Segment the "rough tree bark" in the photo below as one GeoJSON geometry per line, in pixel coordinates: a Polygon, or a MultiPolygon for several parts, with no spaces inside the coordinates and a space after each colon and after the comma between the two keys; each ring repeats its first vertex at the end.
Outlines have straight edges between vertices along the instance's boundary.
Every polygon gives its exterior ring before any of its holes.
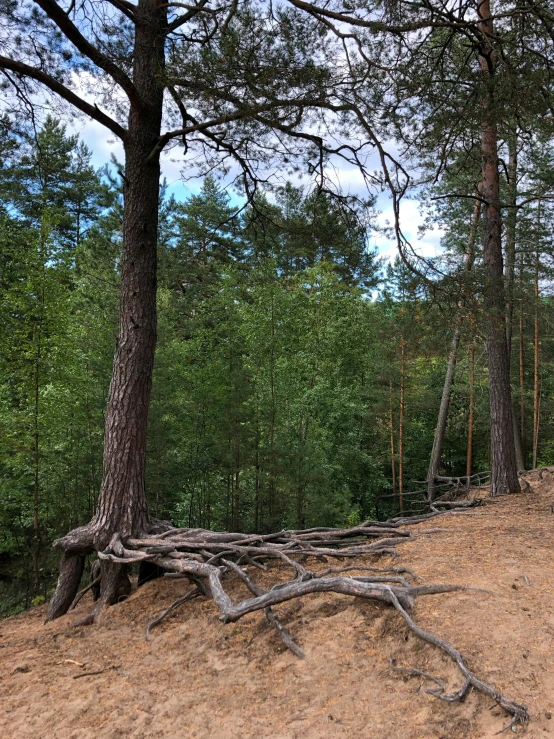
{"type": "Polygon", "coordinates": [[[482,37],[479,52],[479,62],[483,77],[483,116],[481,125],[482,193],[485,203],[483,210],[483,229],[484,305],[486,322],[491,432],[491,495],[520,492],[515,452],[513,410],[511,398],[510,367],[506,336],[506,310],[500,214],[500,188],[498,164],[498,140],[495,103],[495,85],[496,55],[492,43],[494,34],[490,0],[483,0],[478,7],[482,37]]]}
{"type": "MultiPolygon", "coordinates": [[[[161,130],[163,95],[164,46],[167,29],[167,11],[161,9],[157,0],[141,0],[136,7],[133,80],[139,99],[131,104],[124,146],[126,159],[124,179],[123,243],[121,269],[120,324],[105,422],[103,478],[95,516],[88,526],[77,529],[58,541],[57,545],[63,552],[58,585],[48,609],[47,622],[66,612],[78,589],[84,554],[107,547],[115,531],[125,538],[149,531],[150,525],[144,479],[147,419],[149,407],[156,336],[156,293],[157,235],[160,167],[157,146],[161,130]]],[[[104,604],[113,604],[129,587],[124,565],[103,561],[102,566],[102,586],[97,613],[104,604]]]]}

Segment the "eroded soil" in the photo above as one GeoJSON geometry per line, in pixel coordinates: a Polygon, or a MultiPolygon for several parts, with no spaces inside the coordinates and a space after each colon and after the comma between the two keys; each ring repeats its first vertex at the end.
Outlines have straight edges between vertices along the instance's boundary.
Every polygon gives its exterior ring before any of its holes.
{"type": "MultiPolygon", "coordinates": [[[[315,595],[283,605],[277,610],[307,656],[302,662],[285,649],[262,615],[250,615],[236,624],[222,625],[214,603],[199,599],[187,603],[153,631],[153,641],[144,640],[145,625],[190,587],[185,581],[163,579],[147,584],[126,601],[107,610],[99,625],[75,628],[71,625],[91,609],[87,594],[77,610],[51,624],[43,625],[45,606],[0,622],[0,736],[4,739],[31,737],[35,739],[195,738],[348,739],[487,739],[501,729],[508,719],[492,701],[473,692],[463,704],[445,704],[425,693],[432,684],[419,677],[404,677],[389,667],[391,657],[401,666],[416,667],[448,680],[452,689],[460,685],[460,677],[450,660],[408,632],[400,617],[388,607],[335,595],[315,595]]],[[[554,737],[554,577],[553,565],[554,468],[540,479],[538,473],[528,474],[533,493],[491,500],[467,515],[445,515],[431,523],[443,529],[399,546],[395,564],[413,568],[425,583],[460,583],[478,590],[420,597],[413,612],[418,624],[455,644],[476,674],[512,699],[528,705],[532,723],[515,733],[528,738],[554,737]]],[[[280,578],[276,567],[267,575],[249,573],[265,585],[280,578]]],[[[386,565],[391,559],[368,557],[358,563],[386,565]]],[[[244,598],[243,586],[236,583],[233,595],[244,598]]],[[[422,523],[413,531],[430,529],[430,523],[422,523]]]]}

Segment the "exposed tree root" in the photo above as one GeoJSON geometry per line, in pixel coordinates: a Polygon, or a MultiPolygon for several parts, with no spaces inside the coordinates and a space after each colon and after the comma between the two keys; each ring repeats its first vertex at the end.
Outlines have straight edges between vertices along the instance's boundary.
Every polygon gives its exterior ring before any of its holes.
{"type": "MultiPolygon", "coordinates": [[[[435,697],[448,702],[460,701],[464,699],[471,687],[490,697],[513,718],[498,734],[519,723],[523,725],[530,721],[526,706],[507,699],[490,685],[479,679],[466,665],[460,652],[450,644],[431,632],[427,632],[417,625],[392,592],[393,605],[412,631],[423,640],[435,646],[447,654],[455,662],[465,679],[464,684],[455,694],[445,694],[443,686],[439,684],[438,689],[425,691],[435,697]]],[[[436,682],[441,682],[436,679],[431,678],[436,682]]]]}
{"type": "MultiPolygon", "coordinates": [[[[69,608],[70,611],[75,609],[78,604],[84,595],[90,590],[95,588],[100,585],[101,580],[101,576],[99,575],[89,583],[89,585],[82,589],[77,595],[74,599],[69,608]]],[[[94,599],[97,600],[97,598],[94,599]]]]}
{"type": "Polygon", "coordinates": [[[173,603],[158,616],[149,623],[146,628],[146,638],[149,642],[151,639],[151,630],[165,619],[164,618],[177,609],[181,605],[190,600],[203,594],[198,588],[195,588],[191,591],[190,591],[184,596],[178,599],[173,603]]]}
{"type": "MultiPolygon", "coordinates": [[[[150,640],[152,629],[181,605],[199,596],[211,598],[220,610],[220,619],[225,623],[235,622],[247,614],[262,610],[284,645],[301,659],[305,655],[272,608],[276,605],[311,593],[332,592],[381,602],[393,607],[417,636],[446,653],[456,664],[464,679],[462,687],[453,694],[446,693],[442,681],[415,668],[398,668],[407,674],[418,675],[436,682],[437,688],[426,691],[440,700],[451,702],[463,700],[472,688],[490,697],[512,717],[508,727],[528,721],[527,707],[508,699],[469,670],[458,650],[440,638],[417,625],[409,613],[417,597],[468,589],[462,586],[446,584],[412,584],[418,576],[406,567],[375,567],[367,565],[346,565],[317,572],[307,567],[309,561],[322,562],[388,554],[395,557],[397,545],[416,539],[409,526],[444,514],[444,511],[434,510],[428,514],[382,522],[368,521],[352,528],[336,529],[321,527],[298,531],[283,531],[262,535],[210,531],[202,529],[174,528],[158,522],[155,531],[123,541],[117,533],[112,536],[109,545],[98,553],[101,570],[100,596],[92,613],[78,623],[84,624],[96,621],[104,606],[117,602],[129,589],[127,566],[133,563],[141,563],[146,572],[162,572],[169,576],[187,578],[195,587],[167,608],[147,625],[146,636],[150,640]],[[266,562],[276,560],[292,571],[292,578],[265,590],[251,579],[246,568],[267,570],[266,562]],[[224,580],[235,574],[252,596],[235,603],[224,587],[224,580]]],[[[76,573],[84,556],[81,552],[65,553],[62,562],[71,571],[68,576],[74,589],[68,603],[68,586],[63,587],[65,601],[58,597],[55,613],[61,615],[62,606],[80,598],[97,580],[77,595],[76,573]]],[[[68,540],[74,545],[75,537],[68,534],[68,540]]],[[[430,529],[417,534],[430,533],[438,529],[430,529]]]]}

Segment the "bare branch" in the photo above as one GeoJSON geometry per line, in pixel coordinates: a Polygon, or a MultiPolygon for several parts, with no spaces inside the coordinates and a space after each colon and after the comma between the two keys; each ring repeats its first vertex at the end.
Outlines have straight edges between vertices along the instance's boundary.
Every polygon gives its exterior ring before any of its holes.
{"type": "Polygon", "coordinates": [[[85,56],[106,73],[124,90],[132,106],[136,108],[142,108],[142,102],[132,81],[122,69],[115,64],[112,60],[86,39],[61,7],[53,0],[33,0],[58,27],[70,42],[85,56]]]}
{"type": "Polygon", "coordinates": [[[76,108],[100,123],[106,127],[124,141],[127,133],[125,129],[109,116],[98,109],[97,105],[92,105],[81,98],[71,90],[51,76],[41,70],[26,64],[6,57],[0,56],[0,69],[9,70],[22,77],[30,78],[42,84],[68,102],[76,108]]]}
{"type": "Polygon", "coordinates": [[[111,5],[117,9],[122,13],[130,20],[134,22],[135,18],[136,6],[126,0],[107,0],[111,5]]]}
{"type": "Polygon", "coordinates": [[[167,6],[176,5],[189,8],[188,11],[171,22],[168,26],[168,33],[171,33],[194,18],[198,13],[202,12],[206,5],[208,4],[209,0],[199,0],[199,2],[194,6],[183,5],[179,3],[172,3],[167,6]]]}

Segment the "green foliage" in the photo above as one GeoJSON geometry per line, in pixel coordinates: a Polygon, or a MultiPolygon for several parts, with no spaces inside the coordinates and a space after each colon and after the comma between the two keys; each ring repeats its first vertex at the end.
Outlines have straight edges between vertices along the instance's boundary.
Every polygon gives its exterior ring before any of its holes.
{"type": "MultiPolygon", "coordinates": [[[[375,254],[368,249],[368,214],[345,210],[324,195],[320,201],[288,185],[273,204],[262,198],[239,217],[213,179],[206,180],[201,191],[182,203],[162,195],[160,211],[159,335],[149,427],[147,486],[152,514],[184,525],[262,532],[283,528],[347,525],[398,511],[400,387],[404,387],[404,491],[425,479],[459,291],[444,291],[440,300],[398,261],[383,274],[375,254]],[[391,429],[396,447],[392,458],[391,429]]],[[[117,333],[121,215],[121,192],[107,168],[95,173],[86,150],[53,119],[34,137],[3,120],[0,132],[0,612],[4,615],[46,598],[58,563],[49,546],[52,539],[93,516],[102,475],[103,422],[117,333]]],[[[549,298],[533,299],[537,244],[541,244],[540,280],[548,278],[546,254],[551,217],[545,204],[540,225],[532,208],[521,209],[516,294],[523,307],[526,424],[529,436],[532,376],[530,363],[535,306],[541,326],[541,434],[538,455],[540,463],[552,461],[552,348],[547,332],[552,310],[549,298]]],[[[478,299],[468,307],[442,462],[443,474],[465,473],[469,397],[467,345],[476,345],[474,470],[488,468],[487,374],[484,365],[478,299]]],[[[464,207],[440,207],[440,221],[445,233],[445,272],[456,275],[471,213],[464,207]]],[[[550,170],[537,158],[534,171],[550,170]]]]}

